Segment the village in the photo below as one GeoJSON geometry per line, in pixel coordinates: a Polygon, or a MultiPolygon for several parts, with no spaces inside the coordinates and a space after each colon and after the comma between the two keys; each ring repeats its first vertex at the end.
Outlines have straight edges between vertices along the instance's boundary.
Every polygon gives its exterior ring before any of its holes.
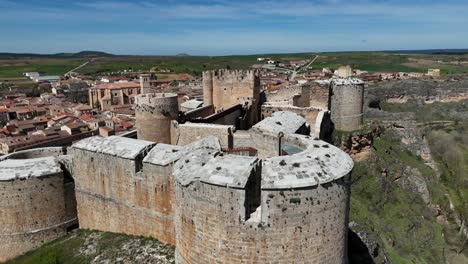
{"type": "MultiPolygon", "coordinates": [[[[4,155],[17,151],[46,146],[68,146],[81,139],[95,135],[108,136],[135,132],[135,97],[143,92],[145,77],[153,92],[174,93],[178,95],[179,111],[184,112],[202,107],[203,101],[202,79],[198,76],[171,73],[170,69],[153,69],[143,73],[136,73],[129,71],[110,72],[106,75],[82,75],[71,71],[63,76],[43,76],[37,72],[25,72],[24,75],[37,83],[37,87],[28,93],[14,85],[2,84],[8,88],[0,94],[0,124],[2,128],[0,135],[0,153],[4,155]],[[169,74],[170,78],[159,79],[158,75],[163,76],[169,74]]],[[[349,65],[331,69],[314,69],[313,60],[273,60],[269,58],[257,58],[257,63],[250,67],[259,73],[261,90],[273,93],[289,87],[307,85],[325,88],[329,85],[331,79],[355,77],[367,83],[391,81],[410,78],[418,78],[426,76],[440,77],[440,69],[429,69],[427,73],[412,72],[371,72],[352,69],[349,65]]]]}

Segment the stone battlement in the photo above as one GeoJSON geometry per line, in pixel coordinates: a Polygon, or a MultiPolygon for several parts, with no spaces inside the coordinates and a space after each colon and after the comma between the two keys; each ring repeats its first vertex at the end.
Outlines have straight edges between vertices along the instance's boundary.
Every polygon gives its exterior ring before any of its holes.
{"type": "Polygon", "coordinates": [[[215,80],[215,79],[219,80],[234,79],[240,81],[247,80],[245,81],[254,80],[258,77],[258,75],[257,71],[253,70],[238,70],[218,69],[220,70],[216,70],[203,72],[203,78],[207,77],[206,78],[215,80]]]}

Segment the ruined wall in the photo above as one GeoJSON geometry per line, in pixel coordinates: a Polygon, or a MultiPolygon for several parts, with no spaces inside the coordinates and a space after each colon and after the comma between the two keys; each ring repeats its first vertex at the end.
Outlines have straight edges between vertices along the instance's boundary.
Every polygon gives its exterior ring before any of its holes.
{"type": "Polygon", "coordinates": [[[168,93],[157,93],[155,94],[144,94],[136,96],[136,125],[139,139],[151,141],[159,143],[170,143],[171,139],[170,131],[171,127],[171,120],[177,120],[178,114],[178,97],[176,94],[168,93]]]}
{"type": "Polygon", "coordinates": [[[61,173],[57,173],[43,178],[32,178],[24,180],[0,181],[0,225],[0,262],[17,256],[32,249],[36,248],[47,242],[62,236],[66,234],[66,229],[68,224],[65,206],[63,177],[61,173]]]}
{"type": "Polygon", "coordinates": [[[211,135],[217,137],[219,140],[222,148],[233,148],[233,134],[235,130],[235,126],[223,125],[210,124],[198,123],[192,123],[178,124],[175,122],[173,122],[171,130],[173,137],[171,144],[176,145],[183,146],[211,135]]]}
{"type": "Polygon", "coordinates": [[[302,107],[306,107],[310,106],[310,85],[293,85],[295,86],[290,86],[275,90],[269,91],[265,91],[266,102],[287,102],[291,105],[302,107]]]}
{"type": "Polygon", "coordinates": [[[317,83],[313,83],[310,87],[310,106],[322,108],[328,108],[328,104],[329,100],[330,90],[328,85],[321,85],[317,83]]]}
{"type": "Polygon", "coordinates": [[[332,82],[332,94],[330,106],[331,112],[331,117],[336,129],[344,131],[349,131],[358,130],[362,126],[363,120],[364,91],[364,85],[350,84],[339,85],[332,82]]]}
{"type": "Polygon", "coordinates": [[[153,237],[165,243],[175,244],[175,237],[173,225],[172,201],[173,191],[171,178],[172,166],[159,166],[152,164],[144,163],[141,170],[137,172],[138,167],[134,160],[78,149],[71,149],[74,159],[74,176],[76,180],[76,192],[80,224],[81,228],[153,237]]]}

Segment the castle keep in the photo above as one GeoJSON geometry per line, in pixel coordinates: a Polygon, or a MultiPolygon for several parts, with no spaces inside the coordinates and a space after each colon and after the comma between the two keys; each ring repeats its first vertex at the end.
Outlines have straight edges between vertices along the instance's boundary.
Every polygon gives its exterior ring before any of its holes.
{"type": "Polygon", "coordinates": [[[229,108],[235,105],[241,105],[247,112],[245,117],[248,127],[258,122],[258,113],[260,96],[260,82],[258,74],[252,70],[242,71],[244,70],[217,70],[213,71],[208,71],[203,73],[203,82],[204,104],[207,105],[214,105],[214,112],[229,108]]]}

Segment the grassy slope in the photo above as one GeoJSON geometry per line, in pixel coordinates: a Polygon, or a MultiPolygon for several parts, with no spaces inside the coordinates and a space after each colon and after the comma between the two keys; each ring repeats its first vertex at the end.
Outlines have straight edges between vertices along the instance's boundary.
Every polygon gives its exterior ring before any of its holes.
{"type": "Polygon", "coordinates": [[[145,260],[149,263],[174,263],[174,247],[160,243],[159,241],[152,239],[105,232],[99,232],[83,230],[77,230],[66,236],[51,242],[37,249],[6,263],[13,264],[39,264],[76,263],[90,263],[93,259],[107,260],[111,261],[107,263],[115,263],[117,259],[126,260],[126,263],[136,263],[145,260]],[[155,253],[152,257],[144,256],[149,252],[143,252],[146,247],[158,250],[155,252],[150,252],[150,254],[155,253]]]}
{"type": "MultiPolygon", "coordinates": [[[[428,133],[428,140],[434,157],[438,162],[441,175],[440,180],[444,187],[444,192],[450,197],[459,219],[468,219],[468,135],[466,132],[468,128],[468,121],[457,123],[453,125],[434,129],[428,133]]],[[[459,245],[462,247],[465,245],[459,245]]]]}
{"type": "Polygon", "coordinates": [[[378,240],[393,263],[443,263],[447,261],[451,263],[466,263],[468,258],[466,254],[468,243],[459,233],[460,229],[456,221],[461,222],[468,217],[468,133],[468,122],[453,114],[467,112],[465,102],[452,102],[421,105],[415,103],[399,104],[383,104],[383,109],[387,111],[400,112],[415,112],[419,122],[428,122],[436,120],[454,120],[454,123],[427,127],[424,132],[427,138],[434,158],[438,164],[440,178],[435,178],[433,171],[418,158],[400,147],[399,140],[394,135],[386,133],[381,138],[377,138],[374,143],[374,153],[370,161],[357,163],[353,175],[355,182],[352,188],[351,211],[351,219],[360,223],[364,223],[360,228],[376,235],[378,240]],[[443,225],[437,224],[433,215],[415,194],[401,188],[392,182],[392,177],[384,177],[381,173],[383,167],[392,174],[405,166],[410,166],[418,169],[425,178],[431,195],[432,204],[440,208],[448,221],[443,225]],[[448,196],[455,209],[451,211],[448,196]]]}
{"type": "MultiPolygon", "coordinates": [[[[374,141],[374,150],[370,160],[356,164],[353,174],[350,220],[358,223],[357,231],[364,230],[373,234],[392,263],[442,263],[444,250],[447,246],[442,236],[442,226],[436,223],[435,219],[418,194],[400,187],[394,181],[394,174],[383,175],[381,170],[385,169],[390,172],[394,172],[403,167],[409,166],[418,169],[430,184],[435,184],[433,172],[421,160],[410,153],[400,148],[400,142],[387,132],[374,141]]],[[[379,256],[377,261],[381,262],[383,256],[379,256]]]]}

